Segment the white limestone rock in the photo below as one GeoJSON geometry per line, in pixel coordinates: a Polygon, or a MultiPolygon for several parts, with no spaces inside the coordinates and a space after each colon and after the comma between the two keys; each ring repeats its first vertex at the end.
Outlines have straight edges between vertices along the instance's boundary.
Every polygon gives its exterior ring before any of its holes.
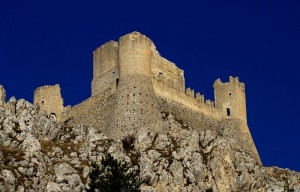
{"type": "Polygon", "coordinates": [[[2,184],[0,186],[0,191],[14,192],[15,190],[15,185],[16,179],[12,171],[8,170],[2,170],[1,172],[0,179],[2,180],[2,184]]]}
{"type": "Polygon", "coordinates": [[[142,152],[148,149],[152,146],[153,141],[156,134],[149,132],[143,131],[139,131],[136,136],[135,139],[134,147],[135,145],[135,147],[138,151],[142,152]]]}
{"type": "Polygon", "coordinates": [[[59,182],[63,182],[66,178],[66,176],[72,174],[76,173],[76,170],[66,163],[62,163],[60,164],[54,165],[54,170],[56,178],[56,181],[59,182]]]}
{"type": "Polygon", "coordinates": [[[59,185],[57,183],[53,182],[49,182],[46,187],[45,191],[48,192],[63,192],[59,185]]]}
{"type": "Polygon", "coordinates": [[[26,151],[33,153],[37,151],[40,151],[41,150],[41,146],[39,140],[35,138],[35,137],[30,134],[28,134],[24,140],[22,144],[22,149],[24,149],[26,151]]]}
{"type": "Polygon", "coordinates": [[[2,107],[5,103],[6,96],[6,92],[3,86],[1,84],[0,86],[0,107],[2,107]]]}

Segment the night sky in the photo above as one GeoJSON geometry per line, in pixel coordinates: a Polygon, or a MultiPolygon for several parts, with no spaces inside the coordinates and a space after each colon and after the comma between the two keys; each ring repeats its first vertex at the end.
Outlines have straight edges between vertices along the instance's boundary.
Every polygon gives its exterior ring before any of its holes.
{"type": "Polygon", "coordinates": [[[213,0],[179,1],[145,0],[133,1],[101,0],[74,1],[0,0],[0,83],[6,88],[8,98],[15,95],[17,99],[24,98],[32,102],[34,89],[43,85],[60,83],[65,105],[74,105],[88,98],[91,93],[90,88],[92,77],[92,51],[109,40],[117,40],[121,36],[133,31],[139,31],[152,39],[161,55],[174,63],[185,71],[186,85],[205,95],[206,99],[213,99],[213,82],[218,78],[228,82],[228,75],[239,76],[241,81],[246,84],[248,123],[264,166],[278,166],[300,171],[300,128],[299,124],[300,94],[299,90],[300,54],[300,1],[280,0],[237,0],[217,1],[213,0]]]}

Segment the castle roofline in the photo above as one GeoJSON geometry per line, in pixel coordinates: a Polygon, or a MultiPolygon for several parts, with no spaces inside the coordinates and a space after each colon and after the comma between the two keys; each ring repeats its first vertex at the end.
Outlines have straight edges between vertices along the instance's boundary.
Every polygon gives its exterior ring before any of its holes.
{"type": "Polygon", "coordinates": [[[213,85],[214,88],[218,86],[227,85],[232,85],[237,84],[241,86],[245,86],[244,83],[239,81],[239,77],[235,76],[237,77],[229,76],[229,80],[230,81],[226,82],[223,83],[219,77],[217,80],[216,79],[213,85]]]}

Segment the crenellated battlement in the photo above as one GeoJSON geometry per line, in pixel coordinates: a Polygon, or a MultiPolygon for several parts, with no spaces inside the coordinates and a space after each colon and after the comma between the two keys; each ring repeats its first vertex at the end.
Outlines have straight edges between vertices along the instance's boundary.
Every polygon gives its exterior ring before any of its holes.
{"type": "Polygon", "coordinates": [[[245,89],[245,84],[239,81],[239,77],[235,77],[229,76],[229,81],[227,82],[221,83],[223,82],[219,79],[216,80],[213,85],[214,88],[218,86],[222,86],[235,87],[240,87],[241,89],[245,89]]]}
{"type": "Polygon", "coordinates": [[[179,90],[162,81],[159,81],[155,79],[153,79],[153,84],[155,92],[156,95],[160,97],[174,101],[188,107],[193,110],[203,113],[212,117],[220,119],[221,115],[217,108],[215,108],[214,103],[214,102],[209,100],[205,100],[205,96],[198,93],[197,92],[195,96],[194,90],[188,88],[184,91],[179,90]]]}

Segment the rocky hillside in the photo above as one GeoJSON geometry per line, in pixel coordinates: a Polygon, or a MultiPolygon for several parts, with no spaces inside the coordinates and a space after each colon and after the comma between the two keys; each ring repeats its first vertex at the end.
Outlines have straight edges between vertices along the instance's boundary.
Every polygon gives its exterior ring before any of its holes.
{"type": "Polygon", "coordinates": [[[11,98],[8,102],[4,103],[4,107],[0,107],[0,191],[6,192],[13,191],[49,191],[57,192],[64,191],[85,191],[88,181],[87,177],[90,169],[91,162],[99,162],[105,152],[111,153],[115,158],[130,163],[133,169],[139,170],[140,176],[146,182],[141,186],[142,191],[191,191],[212,192],[247,191],[268,191],[281,192],[285,190],[300,191],[300,173],[275,167],[260,167],[252,157],[245,152],[232,147],[223,135],[224,129],[219,128],[216,132],[208,131],[198,133],[192,130],[188,123],[178,120],[171,114],[164,114],[165,120],[169,125],[168,135],[149,132],[139,132],[135,135],[130,135],[121,141],[113,140],[92,128],[83,125],[71,126],[66,123],[62,125],[57,123],[34,105],[22,99],[18,100],[11,98]]]}

